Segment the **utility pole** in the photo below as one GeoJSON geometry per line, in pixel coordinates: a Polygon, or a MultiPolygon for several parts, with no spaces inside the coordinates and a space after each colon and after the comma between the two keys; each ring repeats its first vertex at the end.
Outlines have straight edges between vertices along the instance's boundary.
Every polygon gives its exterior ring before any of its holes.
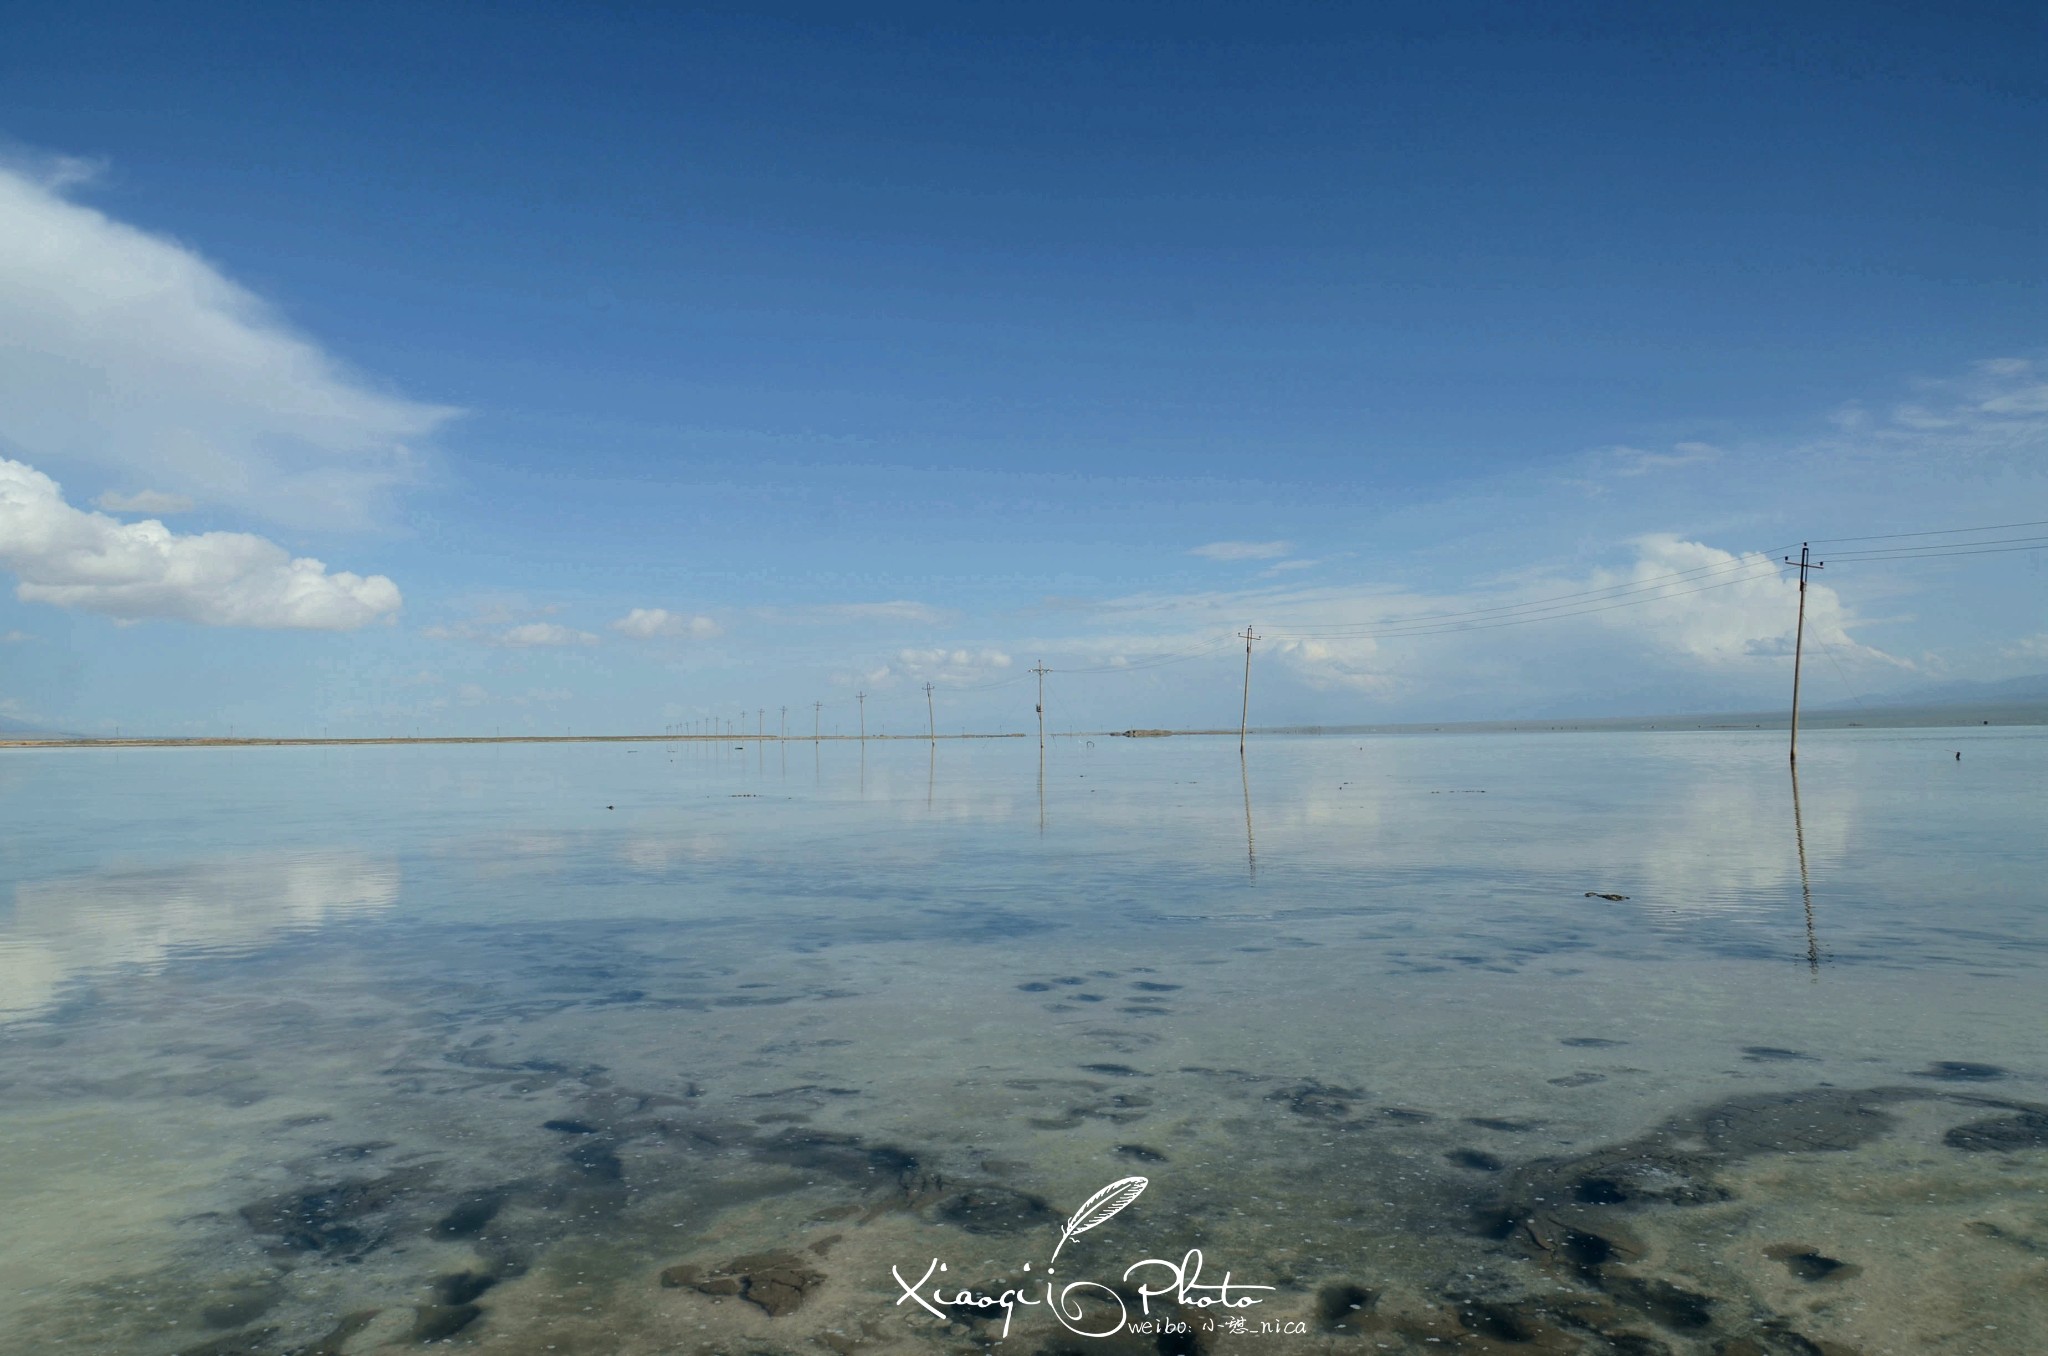
{"type": "Polygon", "coordinates": [[[786,727],[787,705],[780,706],[779,715],[778,741],[786,740],[786,727]]]}
{"type": "MultiPolygon", "coordinates": [[[[1799,570],[1798,601],[1798,619],[1795,634],[1795,665],[1790,730],[1789,762],[1796,763],[1796,751],[1800,690],[1800,675],[1803,652],[1803,617],[1809,569],[1823,568],[1823,562],[1811,561],[1808,544],[1802,543],[1801,555],[1797,563],[1799,570]]],[[[1788,555],[1784,559],[1787,564],[1794,563],[1788,555]]]]}
{"type": "Polygon", "coordinates": [[[1038,741],[1041,755],[1045,746],[1043,699],[1043,678],[1048,671],[1040,659],[1031,671],[1037,675],[1037,700],[1036,711],[1038,722],[1038,741]]]}
{"type": "Polygon", "coordinates": [[[814,701],[814,745],[819,742],[822,701],[814,701]]]}
{"type": "Polygon", "coordinates": [[[757,742],[765,738],[765,709],[757,709],[757,742]]]}
{"type": "Polygon", "coordinates": [[[859,727],[861,741],[865,741],[864,705],[866,693],[861,691],[856,694],[859,707],[859,716],[860,720],[859,727]]]}
{"type": "Polygon", "coordinates": [[[1240,739],[1240,754],[1244,755],[1248,714],[1248,703],[1249,681],[1253,643],[1258,637],[1254,634],[1252,626],[1248,623],[1246,630],[1238,635],[1245,641],[1245,661],[1243,699],[1241,710],[1240,739]]]}
{"type": "Polygon", "coordinates": [[[933,684],[928,681],[923,686],[927,697],[928,709],[928,736],[929,742],[935,745],[935,717],[933,707],[933,684]]]}

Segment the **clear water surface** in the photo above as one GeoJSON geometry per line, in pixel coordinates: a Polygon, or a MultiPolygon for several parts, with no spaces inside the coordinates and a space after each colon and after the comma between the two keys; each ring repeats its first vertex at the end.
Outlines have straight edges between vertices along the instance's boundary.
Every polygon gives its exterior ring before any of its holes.
{"type": "Polygon", "coordinates": [[[31,751],[0,753],[0,1333],[7,1352],[353,1356],[443,1344],[509,1353],[1400,1351],[1690,1353],[2035,1353],[2048,1331],[2048,730],[1827,731],[1806,737],[1795,807],[1779,735],[1705,732],[1254,739],[1106,740],[1024,741],[31,751]],[[1095,1228],[1066,1232],[1093,1192],[1137,1176],[1145,1189],[1095,1228]],[[1051,1287],[1070,1308],[974,1301],[1051,1287]]]}

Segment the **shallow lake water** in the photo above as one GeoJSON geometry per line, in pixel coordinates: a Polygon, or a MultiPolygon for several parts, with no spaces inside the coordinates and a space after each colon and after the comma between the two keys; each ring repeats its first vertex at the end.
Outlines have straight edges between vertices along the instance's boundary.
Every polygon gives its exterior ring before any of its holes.
{"type": "Polygon", "coordinates": [[[1814,732],[1791,784],[1780,734],[1717,732],[1254,738],[1092,740],[1001,740],[0,752],[0,1344],[8,1352],[352,1356],[441,1344],[510,1353],[1194,1352],[2039,1353],[2048,1329],[2048,730],[1814,732]]]}

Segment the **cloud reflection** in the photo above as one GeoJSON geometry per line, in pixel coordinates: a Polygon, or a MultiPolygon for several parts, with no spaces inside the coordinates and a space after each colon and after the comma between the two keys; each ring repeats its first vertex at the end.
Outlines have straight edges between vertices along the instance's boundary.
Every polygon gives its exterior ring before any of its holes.
{"type": "Polygon", "coordinates": [[[282,934],[390,909],[399,897],[400,871],[395,861],[344,851],[281,854],[150,868],[114,868],[16,885],[12,913],[0,925],[0,1021],[32,1016],[55,1003],[68,981],[124,965],[156,970],[182,952],[252,949],[282,934]]]}

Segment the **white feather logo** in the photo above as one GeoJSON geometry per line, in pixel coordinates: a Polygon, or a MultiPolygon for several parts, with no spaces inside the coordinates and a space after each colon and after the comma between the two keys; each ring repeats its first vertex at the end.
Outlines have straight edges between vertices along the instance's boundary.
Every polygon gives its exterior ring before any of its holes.
{"type": "Polygon", "coordinates": [[[1070,1238],[1101,1225],[1136,1200],[1148,1185],[1148,1180],[1140,1176],[1132,1176],[1113,1182],[1088,1198],[1068,1221],[1050,1261],[1056,1261],[1059,1251],[1070,1238]]]}

